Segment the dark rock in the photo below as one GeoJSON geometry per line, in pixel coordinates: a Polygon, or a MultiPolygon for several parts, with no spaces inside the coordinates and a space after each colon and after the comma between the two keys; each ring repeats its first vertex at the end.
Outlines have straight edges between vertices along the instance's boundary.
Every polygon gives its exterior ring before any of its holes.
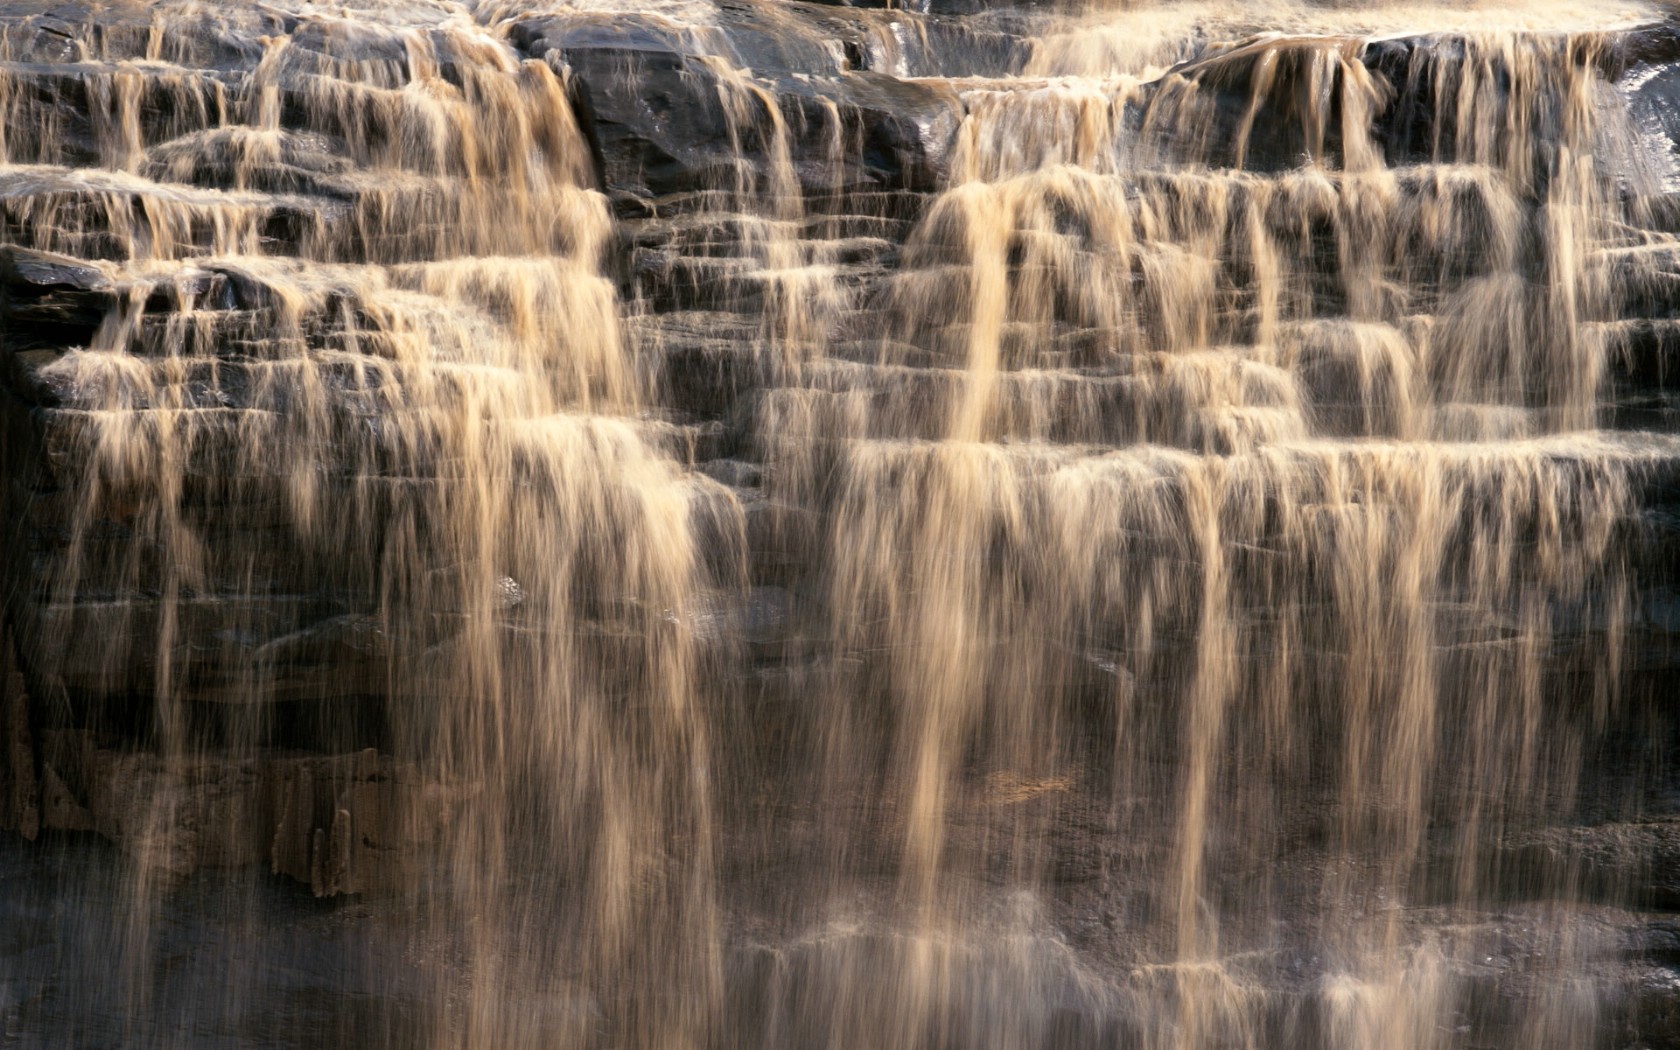
{"type": "Polygon", "coordinates": [[[729,126],[717,98],[716,76],[677,53],[639,48],[618,49],[590,48],[563,53],[580,86],[578,90],[592,114],[608,190],[644,198],[700,190],[725,181],[735,169],[736,156],[729,146],[729,126]]]}
{"type": "Polygon", "coordinates": [[[18,667],[10,629],[0,635],[0,830],[15,830],[27,839],[35,840],[41,828],[42,815],[39,774],[36,767],[35,747],[30,719],[30,703],[26,684],[18,667]]]}
{"type": "Polygon", "coordinates": [[[1654,67],[1680,61],[1680,29],[1668,23],[1658,23],[1638,27],[1618,33],[1606,51],[1604,69],[1606,76],[1613,80],[1620,79],[1643,67],[1654,67]]]}
{"type": "Polygon", "coordinates": [[[52,406],[62,403],[67,392],[52,379],[43,377],[42,370],[60,357],[66,348],[90,346],[100,325],[119,300],[105,272],[69,257],[8,246],[0,248],[0,378],[27,403],[52,406]]]}
{"type": "Polygon", "coordinates": [[[813,512],[776,500],[756,499],[745,506],[747,541],[755,581],[778,586],[790,585],[808,573],[813,565],[812,558],[821,540],[821,522],[813,512]]]}
{"type": "Polygon", "coordinates": [[[274,794],[272,836],[268,852],[272,870],[307,883],[317,897],[351,893],[391,893],[412,883],[439,837],[452,822],[459,794],[440,783],[427,781],[416,769],[369,750],[358,754],[275,762],[269,776],[274,794]]]}
{"type": "MultiPolygon", "coordinates": [[[[1482,856],[1491,876],[1486,882],[1493,900],[1523,901],[1551,899],[1561,895],[1614,906],[1680,910],[1680,818],[1653,818],[1641,822],[1555,827],[1513,834],[1500,843],[1485,846],[1482,856]]],[[[1463,854],[1455,847],[1438,852],[1423,875],[1424,899],[1453,899],[1457,891],[1454,880],[1463,854]]]]}
{"type": "Polygon", "coordinates": [[[760,336],[759,324],[734,313],[676,312],[649,318],[637,326],[639,340],[662,361],[662,399],[675,410],[703,419],[731,420],[735,415],[742,398],[756,388],[758,367],[753,349],[760,336]]]}
{"type": "Polygon", "coordinates": [[[1148,148],[1170,159],[1267,172],[1286,170],[1317,161],[1336,168],[1344,164],[1343,98],[1348,85],[1348,43],[1331,38],[1259,37],[1185,61],[1143,89],[1144,99],[1137,120],[1148,148]],[[1312,118],[1318,90],[1334,101],[1318,119],[1312,118]],[[1328,84],[1319,83],[1327,59],[1331,65],[1328,84]]]}
{"type": "Polygon", "coordinates": [[[795,105],[804,125],[818,133],[801,142],[801,151],[822,173],[810,188],[819,191],[838,184],[848,192],[890,190],[932,191],[942,185],[947,171],[948,153],[964,114],[964,106],[952,87],[921,81],[906,81],[879,73],[856,72],[832,80],[800,79],[777,81],[778,93],[784,107],[795,105]],[[841,172],[826,171],[826,159],[821,155],[824,125],[835,108],[839,111],[843,141],[851,144],[843,152],[845,162],[841,172]]]}
{"type": "Polygon", "coordinates": [[[728,81],[736,69],[751,70],[776,107],[802,182],[810,189],[933,188],[944,170],[945,152],[964,111],[950,88],[900,80],[878,73],[848,71],[849,63],[835,59],[836,42],[781,9],[773,17],[751,6],[729,9],[730,17],[714,30],[682,29],[650,18],[558,19],[518,24],[512,34],[530,54],[556,55],[576,78],[598,141],[609,191],[645,198],[735,185],[747,166],[750,180],[763,181],[776,123],[765,99],[728,81]],[[830,171],[830,143],[836,133],[853,146],[842,151],[844,170],[830,171]],[[723,99],[733,94],[748,112],[746,121],[730,115],[723,99]]]}
{"type": "Polygon", "coordinates": [[[97,831],[159,878],[178,880],[206,868],[246,867],[257,863],[309,885],[316,896],[395,892],[410,884],[454,815],[460,792],[424,777],[415,767],[371,751],[335,756],[273,755],[268,757],[200,755],[185,763],[168,763],[155,754],[105,749],[88,733],[51,729],[42,742],[43,828],[97,831]]]}

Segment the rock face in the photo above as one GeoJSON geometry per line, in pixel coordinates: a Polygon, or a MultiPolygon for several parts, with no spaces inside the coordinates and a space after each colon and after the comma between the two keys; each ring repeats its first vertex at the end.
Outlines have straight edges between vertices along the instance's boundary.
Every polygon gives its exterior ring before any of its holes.
{"type": "Polygon", "coordinates": [[[0,927],[0,1030],[23,1045],[176,1044],[166,1018],[196,1017],[192,1040],[501,1046],[1661,1046],[1677,1044],[1680,616],[1680,173],[1680,47],[1672,24],[1393,35],[1381,9],[1285,25],[1131,5],[1079,16],[1057,3],[580,2],[264,7],[8,4],[0,20],[0,333],[0,827],[42,847],[0,857],[26,888],[0,926],[38,924],[68,878],[93,924],[122,920],[120,973],[84,992],[39,976],[41,947],[0,927]],[[337,986],[248,960],[232,931],[272,944],[281,958],[327,957],[337,986]],[[295,887],[361,902],[299,921],[295,887]]]}

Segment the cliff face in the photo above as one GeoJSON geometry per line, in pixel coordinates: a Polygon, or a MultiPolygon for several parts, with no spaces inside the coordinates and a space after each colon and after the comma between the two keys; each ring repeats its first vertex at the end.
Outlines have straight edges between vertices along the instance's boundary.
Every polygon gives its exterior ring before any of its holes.
{"type": "MultiPolygon", "coordinates": [[[[0,488],[6,633],[0,651],[0,828],[95,833],[121,850],[89,912],[133,906],[123,982],[78,1021],[62,988],[3,1005],[31,1038],[121,1030],[160,1042],[170,907],[196,908],[209,869],[265,868],[323,895],[379,896],[424,964],[426,992],[369,963],[388,1001],[368,1037],[509,1045],[1173,1045],[1668,1045],[1677,1040],[1673,945],[1679,527],[1680,38],[1668,24],[1394,34],[1385,13],[1129,10],[1075,16],[1063,4],[721,2],[352,8],[8,4],[0,21],[0,488]],[[527,951],[517,932],[538,925],[555,943],[527,951]]],[[[217,996],[224,1036],[254,972],[231,967],[217,996]]]]}

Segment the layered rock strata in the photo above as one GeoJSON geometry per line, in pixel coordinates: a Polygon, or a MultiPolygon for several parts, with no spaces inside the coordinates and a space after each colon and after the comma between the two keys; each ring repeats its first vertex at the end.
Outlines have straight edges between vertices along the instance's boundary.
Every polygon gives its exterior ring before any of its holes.
{"type": "Polygon", "coordinates": [[[425,936],[470,927],[444,963],[485,980],[418,1026],[469,1044],[836,1045],[1672,1045],[1680,783],[1675,780],[1680,472],[1674,350],[1680,343],[1680,39],[1668,24],[1392,35],[1351,15],[1308,32],[1205,11],[1199,23],[1033,5],[725,2],[682,5],[403,5],[369,10],[11,5],[0,24],[0,435],[6,636],[0,671],[0,825],[23,834],[94,831],[131,858],[136,900],[209,869],[263,866],[322,895],[377,894],[414,906],[425,936]],[[564,949],[512,947],[536,923],[564,949]]]}

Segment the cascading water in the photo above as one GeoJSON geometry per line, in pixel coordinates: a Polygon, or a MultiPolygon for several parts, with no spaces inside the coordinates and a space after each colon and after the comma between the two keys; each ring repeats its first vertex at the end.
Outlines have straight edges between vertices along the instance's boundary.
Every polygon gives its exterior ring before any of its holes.
{"type": "Polygon", "coordinates": [[[772,0],[381,3],[220,7],[0,4],[0,254],[6,635],[0,706],[0,823],[41,841],[0,858],[0,1033],[15,1046],[1462,1048],[1680,1046],[1680,784],[1672,771],[1680,444],[1666,372],[1680,263],[1670,102],[1680,37],[1658,9],[1313,6],[903,4],[866,9],[772,0]]]}

